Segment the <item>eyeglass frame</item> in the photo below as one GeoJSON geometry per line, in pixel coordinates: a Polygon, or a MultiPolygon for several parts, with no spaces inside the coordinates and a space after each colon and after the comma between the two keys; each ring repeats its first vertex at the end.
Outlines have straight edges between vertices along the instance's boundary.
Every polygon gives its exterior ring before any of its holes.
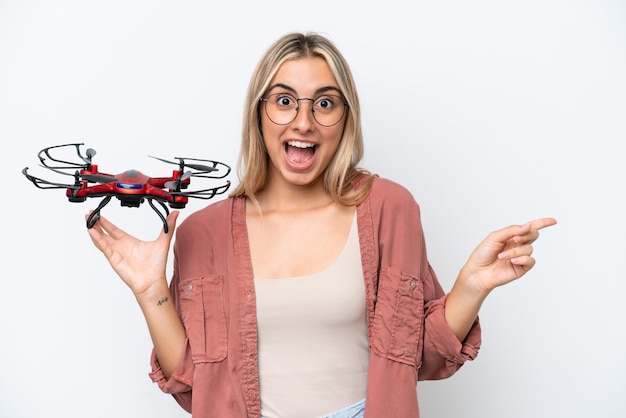
{"type": "MultiPolygon", "coordinates": [[[[300,101],[307,100],[312,102],[311,111],[313,118],[318,125],[325,127],[331,127],[336,125],[340,123],[346,113],[346,111],[349,107],[349,103],[344,100],[341,96],[333,94],[329,94],[325,96],[333,96],[338,98],[344,104],[344,108],[342,113],[338,120],[334,123],[329,125],[325,125],[319,122],[315,115],[314,103],[315,105],[316,98],[296,98],[293,94],[287,93],[273,93],[266,97],[260,97],[259,100],[260,102],[265,103],[265,113],[269,120],[273,123],[280,126],[285,126],[290,124],[297,118],[300,107],[300,101]],[[272,96],[280,94],[286,95],[293,98],[297,104],[294,117],[288,122],[284,123],[278,123],[273,120],[270,116],[268,112],[267,107],[268,99],[272,96]]],[[[323,93],[320,97],[324,96],[323,93]]]]}

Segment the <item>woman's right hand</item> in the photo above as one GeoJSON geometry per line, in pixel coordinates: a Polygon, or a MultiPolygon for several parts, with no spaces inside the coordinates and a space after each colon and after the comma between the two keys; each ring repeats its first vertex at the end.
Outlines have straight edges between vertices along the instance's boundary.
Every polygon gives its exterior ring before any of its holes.
{"type": "Polygon", "coordinates": [[[100,217],[93,227],[87,230],[93,243],[105,256],[114,270],[129,287],[138,298],[150,290],[154,285],[159,284],[166,279],[166,267],[169,249],[179,211],[174,211],[167,216],[168,234],[161,229],[160,235],[154,241],[142,241],[120,229],[104,217],[100,217]]]}
{"type": "Polygon", "coordinates": [[[174,211],[167,217],[168,233],[164,232],[162,227],[159,237],[152,241],[142,241],[120,229],[102,216],[88,231],[95,246],[102,252],[116,272],[132,290],[145,316],[159,364],[166,378],[170,377],[176,368],[185,349],[186,333],[173,303],[168,303],[171,297],[166,279],[166,267],[169,249],[179,211],[174,211]]]}

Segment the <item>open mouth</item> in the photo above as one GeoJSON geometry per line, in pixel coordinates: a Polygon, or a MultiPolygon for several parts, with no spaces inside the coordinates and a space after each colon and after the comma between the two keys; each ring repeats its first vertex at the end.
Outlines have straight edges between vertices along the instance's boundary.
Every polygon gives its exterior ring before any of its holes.
{"type": "Polygon", "coordinates": [[[297,165],[301,165],[307,163],[315,154],[317,147],[317,145],[307,142],[297,141],[289,141],[285,143],[285,152],[287,157],[290,162],[297,165]]]}

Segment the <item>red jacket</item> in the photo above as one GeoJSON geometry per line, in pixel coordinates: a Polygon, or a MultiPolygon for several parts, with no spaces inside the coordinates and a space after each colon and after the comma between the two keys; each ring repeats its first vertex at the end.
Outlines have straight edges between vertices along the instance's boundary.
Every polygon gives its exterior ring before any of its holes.
{"type": "MultiPolygon", "coordinates": [[[[460,343],[445,321],[444,314],[445,295],[428,261],[418,205],[405,188],[388,180],[376,178],[368,198],[357,207],[357,219],[365,285],[370,353],[365,418],[415,418],[419,416],[416,386],[418,380],[441,379],[452,375],[467,361],[475,358],[481,344],[478,319],[464,342],[460,343]]],[[[174,249],[174,274],[170,285],[173,299],[187,331],[188,339],[185,353],[168,381],[163,374],[153,353],[151,378],[164,392],[172,394],[181,406],[196,418],[229,418],[260,417],[260,404],[257,356],[257,325],[254,287],[245,216],[245,198],[230,198],[211,205],[191,215],[178,227],[174,249]]]]}

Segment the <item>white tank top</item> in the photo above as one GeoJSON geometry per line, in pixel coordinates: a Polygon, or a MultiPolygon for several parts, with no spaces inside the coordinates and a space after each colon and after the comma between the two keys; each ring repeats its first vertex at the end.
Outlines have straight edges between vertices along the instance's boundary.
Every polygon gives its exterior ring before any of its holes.
{"type": "Polygon", "coordinates": [[[261,403],[261,414],[264,418],[283,417],[317,417],[343,408],[365,398],[369,355],[369,346],[367,336],[365,290],[357,228],[355,218],[344,249],[333,265],[321,272],[301,277],[270,279],[255,279],[258,325],[258,347],[261,403]]]}

